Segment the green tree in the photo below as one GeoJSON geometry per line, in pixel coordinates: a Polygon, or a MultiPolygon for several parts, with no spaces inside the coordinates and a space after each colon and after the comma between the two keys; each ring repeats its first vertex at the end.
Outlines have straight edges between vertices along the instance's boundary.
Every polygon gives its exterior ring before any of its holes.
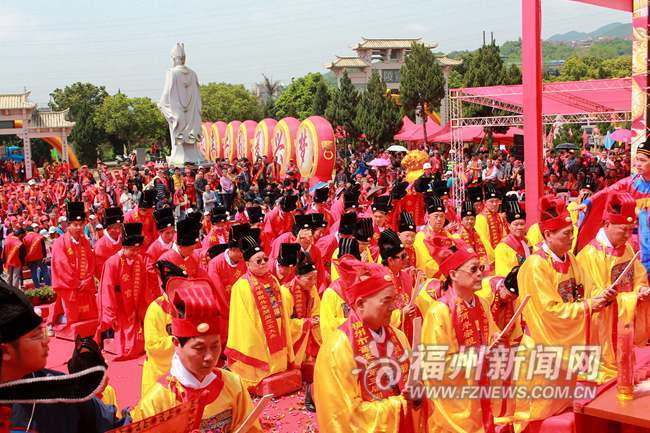
{"type": "Polygon", "coordinates": [[[113,146],[114,154],[128,153],[136,147],[147,146],[156,142],[165,141],[169,135],[166,121],[151,98],[129,98],[119,91],[116,95],[106,97],[95,114],[95,123],[104,129],[110,142],[113,146]]]}
{"type": "Polygon", "coordinates": [[[351,144],[355,142],[360,134],[355,122],[357,107],[359,100],[359,93],[353,85],[345,70],[340,80],[340,88],[334,90],[332,97],[329,102],[327,109],[324,116],[331,122],[335,129],[342,128],[345,133],[345,138],[342,140],[347,144],[351,144]]]}
{"type": "Polygon", "coordinates": [[[77,82],[62,89],[57,88],[50,94],[51,100],[49,105],[52,110],[62,110],[69,109],[69,119],[76,123],[69,138],[81,163],[92,165],[96,163],[97,155],[97,146],[106,138],[103,129],[97,126],[94,119],[94,114],[108,95],[104,86],[96,86],[90,83],[77,82]]]}
{"type": "Polygon", "coordinates": [[[330,97],[327,85],[323,79],[316,85],[316,92],[314,96],[312,113],[314,115],[323,116],[327,108],[330,97]]]}
{"type": "MultiPolygon", "coordinates": [[[[405,62],[400,71],[400,100],[405,112],[412,115],[417,112],[424,118],[426,117],[425,111],[426,105],[431,110],[439,108],[440,102],[445,95],[444,76],[439,64],[431,50],[423,44],[413,43],[410,52],[406,57],[405,62]]],[[[426,121],[423,126],[423,138],[425,145],[427,141],[426,121]]]]}
{"type": "Polygon", "coordinates": [[[238,85],[223,83],[208,83],[210,84],[200,86],[200,90],[202,101],[202,119],[204,120],[229,122],[235,120],[261,120],[263,108],[259,100],[242,85],[238,85]]]}
{"type": "Polygon", "coordinates": [[[489,44],[485,45],[480,48],[470,56],[465,76],[465,84],[469,87],[475,87],[492,86],[502,84],[503,74],[503,61],[500,55],[500,50],[494,41],[489,44]]]}
{"type": "Polygon", "coordinates": [[[392,142],[394,134],[398,131],[401,125],[400,111],[386,91],[386,85],[381,80],[377,71],[373,71],[372,75],[367,85],[367,89],[361,96],[357,111],[355,122],[358,129],[364,133],[369,144],[382,148],[385,144],[392,142]]]}
{"type": "Polygon", "coordinates": [[[324,111],[327,104],[323,105],[324,100],[323,87],[324,84],[327,91],[327,84],[320,73],[310,73],[305,76],[294,79],[291,83],[280,95],[275,102],[275,115],[277,118],[290,117],[295,117],[302,120],[312,115],[316,114],[316,109],[324,111]],[[319,101],[315,99],[320,92],[319,101]]]}

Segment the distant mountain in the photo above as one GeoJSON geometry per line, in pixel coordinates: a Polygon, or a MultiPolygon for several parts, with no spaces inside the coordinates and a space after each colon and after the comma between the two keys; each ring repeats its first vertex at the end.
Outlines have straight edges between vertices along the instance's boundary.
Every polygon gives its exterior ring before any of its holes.
{"type": "Polygon", "coordinates": [[[550,42],[576,42],[594,40],[600,38],[608,38],[623,39],[627,38],[632,34],[631,23],[612,23],[601,27],[589,33],[575,31],[571,31],[561,34],[555,34],[546,40],[550,42]]]}

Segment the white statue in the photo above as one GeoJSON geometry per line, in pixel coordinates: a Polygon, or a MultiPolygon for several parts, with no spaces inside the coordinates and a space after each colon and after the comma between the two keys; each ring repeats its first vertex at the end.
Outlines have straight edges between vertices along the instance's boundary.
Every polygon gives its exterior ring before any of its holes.
{"type": "Polygon", "coordinates": [[[185,65],[186,57],[183,44],[178,42],[171,52],[172,66],[167,72],[163,91],[158,106],[163,115],[168,121],[171,139],[171,154],[167,161],[171,164],[182,165],[187,162],[197,163],[203,160],[197,146],[201,140],[201,109],[202,105],[200,95],[198,78],[195,72],[185,65]]]}

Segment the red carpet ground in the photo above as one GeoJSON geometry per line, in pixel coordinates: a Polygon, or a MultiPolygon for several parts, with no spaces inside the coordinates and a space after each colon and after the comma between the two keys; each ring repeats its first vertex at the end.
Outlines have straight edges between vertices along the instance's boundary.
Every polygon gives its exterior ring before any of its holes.
{"type": "MultiPolygon", "coordinates": [[[[293,395],[276,399],[268,405],[261,419],[262,425],[265,431],[277,433],[309,433],[318,431],[315,414],[306,411],[304,405],[304,391],[293,395]]],[[[138,401],[140,397],[141,377],[143,358],[121,362],[113,362],[110,354],[105,353],[106,358],[109,365],[109,382],[116,392],[120,408],[133,407],[138,401]]],[[[50,340],[49,358],[47,367],[59,371],[67,372],[66,362],[70,357],[74,348],[73,342],[54,338],[50,340]]]]}

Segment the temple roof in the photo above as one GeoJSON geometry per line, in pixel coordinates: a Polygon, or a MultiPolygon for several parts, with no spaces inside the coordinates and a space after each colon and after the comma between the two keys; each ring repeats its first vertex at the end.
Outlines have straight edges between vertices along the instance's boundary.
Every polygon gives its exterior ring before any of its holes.
{"type": "Polygon", "coordinates": [[[374,39],[362,37],[362,41],[358,43],[356,49],[405,49],[409,48],[413,42],[420,43],[424,43],[429,48],[434,48],[438,46],[438,44],[434,42],[423,42],[421,38],[397,39],[374,39]]]}
{"type": "Polygon", "coordinates": [[[32,109],[36,107],[36,104],[28,101],[28,98],[31,92],[22,92],[24,93],[12,94],[0,94],[0,109],[32,109]]]}
{"type": "Polygon", "coordinates": [[[463,59],[455,59],[449,58],[445,56],[440,56],[442,57],[437,57],[437,59],[441,66],[457,66],[463,63],[463,59]]]}
{"type": "Polygon", "coordinates": [[[338,68],[364,68],[371,66],[367,62],[360,58],[356,57],[348,57],[336,56],[336,60],[326,67],[329,69],[338,68]]]}
{"type": "Polygon", "coordinates": [[[65,119],[69,110],[67,109],[62,111],[54,111],[44,110],[46,111],[35,110],[32,114],[30,129],[57,128],[72,128],[76,124],[65,119]]]}

